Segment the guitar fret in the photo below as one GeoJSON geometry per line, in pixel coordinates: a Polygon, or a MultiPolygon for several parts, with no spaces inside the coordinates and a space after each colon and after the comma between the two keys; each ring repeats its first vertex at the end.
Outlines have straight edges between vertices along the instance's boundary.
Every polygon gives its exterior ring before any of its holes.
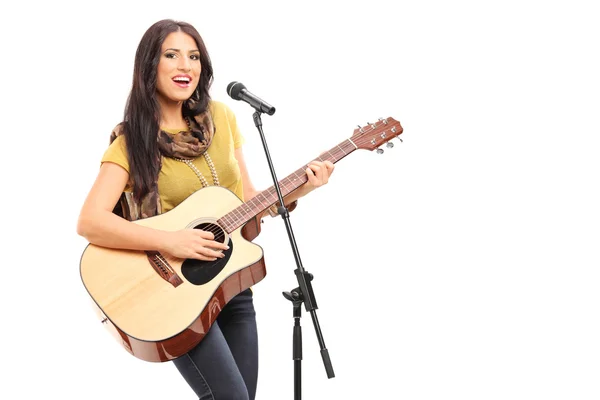
{"type": "Polygon", "coordinates": [[[246,216],[250,215],[252,212],[253,211],[251,207],[246,204],[248,203],[243,203],[242,206],[246,206],[246,210],[244,211],[246,214],[246,216]]]}
{"type": "MultiPolygon", "coordinates": [[[[264,207],[264,205],[260,198],[258,197],[262,195],[264,198],[264,194],[260,193],[255,197],[264,207]]],[[[269,205],[266,207],[264,208],[267,208],[269,207],[269,205]]]]}
{"type": "Polygon", "coordinates": [[[236,223],[243,220],[243,215],[236,209],[235,208],[232,212],[234,217],[235,217],[236,223]]]}
{"type": "Polygon", "coordinates": [[[258,208],[256,204],[255,205],[256,201],[256,198],[252,198],[248,203],[249,206],[252,211],[253,211],[258,208]]]}

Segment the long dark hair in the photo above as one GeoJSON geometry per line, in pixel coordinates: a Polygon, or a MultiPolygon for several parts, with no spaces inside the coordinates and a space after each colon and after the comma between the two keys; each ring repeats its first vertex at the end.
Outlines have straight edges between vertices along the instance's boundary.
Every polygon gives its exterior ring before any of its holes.
{"type": "Polygon", "coordinates": [[[157,179],[161,165],[161,159],[157,141],[160,121],[160,109],[156,94],[157,74],[157,68],[160,60],[162,45],[167,36],[171,33],[181,31],[191,36],[197,44],[200,54],[201,71],[199,83],[191,98],[183,104],[183,116],[192,116],[197,115],[205,111],[210,100],[209,90],[213,79],[213,71],[211,61],[202,38],[195,28],[188,23],[167,19],[155,22],[144,34],[138,46],[135,57],[132,89],[128,97],[124,113],[124,132],[127,148],[130,172],[130,180],[133,184],[133,192],[134,198],[138,203],[151,190],[157,179]]]}

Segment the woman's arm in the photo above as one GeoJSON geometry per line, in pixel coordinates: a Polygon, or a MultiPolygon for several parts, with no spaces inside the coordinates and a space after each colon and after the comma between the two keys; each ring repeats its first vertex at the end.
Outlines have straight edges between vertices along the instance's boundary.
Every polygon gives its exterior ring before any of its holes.
{"type": "Polygon", "coordinates": [[[223,253],[211,249],[227,249],[226,245],[214,241],[212,233],[194,229],[189,229],[173,232],[164,231],[132,223],[118,216],[112,212],[124,189],[129,178],[129,174],[123,167],[111,162],[104,162],[101,167],[98,175],[85,201],[80,213],[77,226],[77,233],[87,239],[90,243],[100,246],[112,248],[138,250],[155,250],[168,253],[181,258],[195,258],[203,260],[214,260],[218,257],[222,257],[223,253]]]}
{"type": "Polygon", "coordinates": [[[132,223],[118,216],[112,212],[126,185],[129,175],[125,169],[115,163],[105,162],[101,167],[98,175],[85,201],[80,213],[77,226],[77,233],[87,239],[90,243],[105,247],[138,250],[154,250],[159,248],[164,241],[164,232],[132,223]]]}

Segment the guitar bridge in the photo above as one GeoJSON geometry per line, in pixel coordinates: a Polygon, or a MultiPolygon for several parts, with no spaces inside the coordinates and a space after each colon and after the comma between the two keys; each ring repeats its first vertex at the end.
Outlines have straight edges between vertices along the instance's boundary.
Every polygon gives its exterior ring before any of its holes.
{"type": "Polygon", "coordinates": [[[176,287],[183,283],[183,281],[172,268],[167,261],[159,252],[155,251],[146,251],[147,256],[150,263],[156,272],[166,281],[170,283],[175,287],[176,287]]]}

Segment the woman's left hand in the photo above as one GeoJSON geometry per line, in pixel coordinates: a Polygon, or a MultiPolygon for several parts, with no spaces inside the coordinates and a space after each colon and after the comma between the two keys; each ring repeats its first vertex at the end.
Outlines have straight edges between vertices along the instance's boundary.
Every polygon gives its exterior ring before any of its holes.
{"type": "Polygon", "coordinates": [[[323,185],[327,184],[330,177],[334,169],[334,164],[329,161],[319,162],[321,161],[311,161],[308,165],[306,172],[308,178],[308,182],[304,186],[307,193],[323,185]]]}

